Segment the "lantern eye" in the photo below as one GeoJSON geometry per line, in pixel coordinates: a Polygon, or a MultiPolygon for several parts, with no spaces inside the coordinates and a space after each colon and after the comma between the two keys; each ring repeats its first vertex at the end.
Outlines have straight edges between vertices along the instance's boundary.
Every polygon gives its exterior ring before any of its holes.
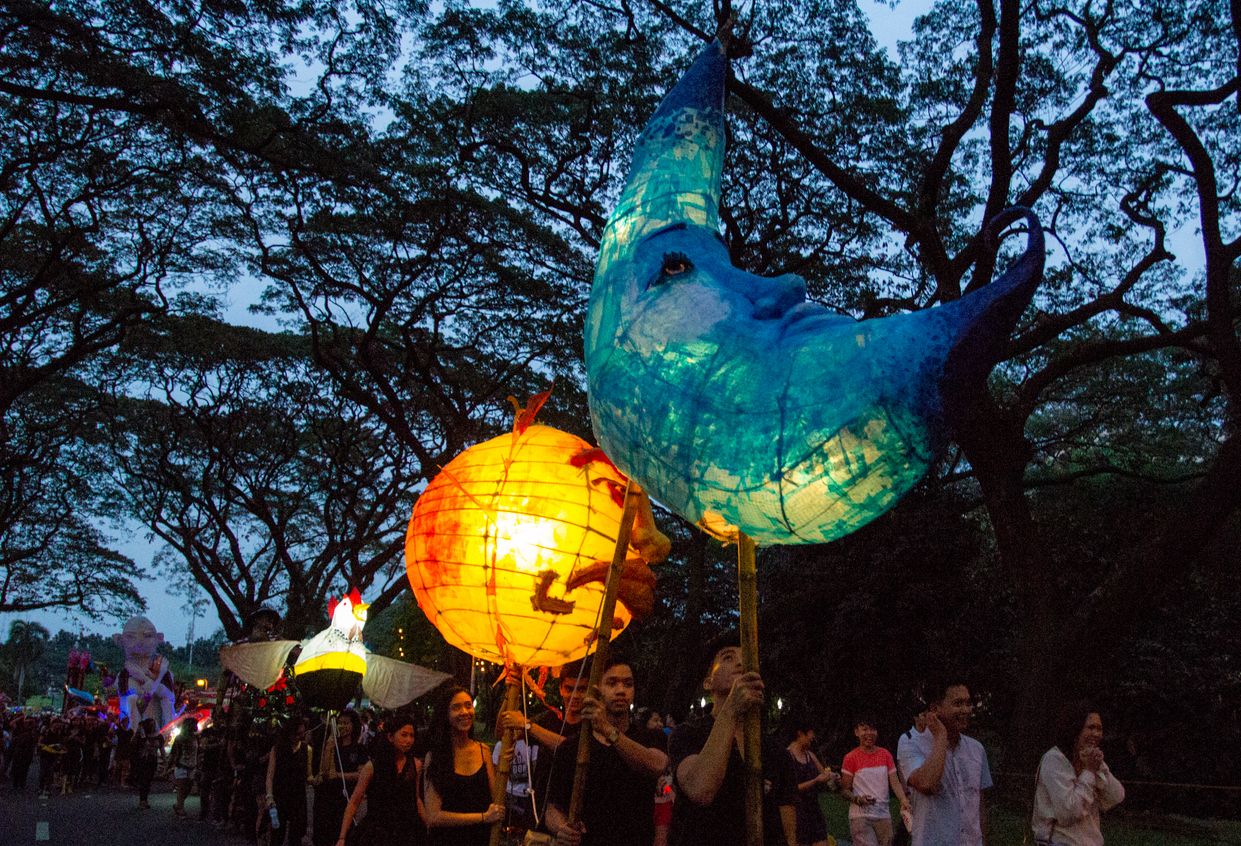
{"type": "Polygon", "coordinates": [[[693,265],[683,253],[678,252],[666,253],[663,259],[661,274],[664,279],[682,275],[693,269],[693,265]]]}

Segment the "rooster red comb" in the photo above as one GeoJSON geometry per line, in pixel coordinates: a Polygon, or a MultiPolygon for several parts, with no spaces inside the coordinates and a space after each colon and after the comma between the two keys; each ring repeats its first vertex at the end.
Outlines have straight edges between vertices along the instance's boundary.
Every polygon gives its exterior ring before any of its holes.
{"type": "MultiPolygon", "coordinates": [[[[348,593],[344,595],[341,599],[348,599],[353,606],[361,605],[362,599],[360,593],[356,588],[352,588],[348,593]]],[[[334,612],[340,601],[335,598],[330,598],[328,606],[328,611],[329,617],[333,616],[334,612]]]]}
{"type": "Polygon", "coordinates": [[[339,599],[334,597],[328,600],[328,617],[336,613],[336,605],[340,605],[340,599],[348,599],[350,605],[362,605],[362,594],[358,593],[356,588],[351,588],[344,596],[339,599]]]}

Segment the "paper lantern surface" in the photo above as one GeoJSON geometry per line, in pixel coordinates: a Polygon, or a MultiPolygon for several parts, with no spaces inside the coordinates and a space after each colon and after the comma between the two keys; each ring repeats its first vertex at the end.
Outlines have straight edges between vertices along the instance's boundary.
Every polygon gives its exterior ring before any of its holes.
{"type": "MultiPolygon", "coordinates": [[[[624,478],[608,461],[580,461],[592,446],[577,437],[550,427],[536,425],[471,447],[452,460],[429,484],[415,504],[406,539],[407,574],[420,608],[450,644],[484,660],[528,666],[560,666],[589,652],[622,511],[624,478]]],[[[633,616],[621,601],[616,606],[614,629],[624,628],[633,616]]]]}
{"type": "Polygon", "coordinates": [[[660,106],[637,143],[627,186],[606,227],[591,295],[585,342],[592,420],[599,443],[620,469],[636,478],[655,499],[720,537],[742,530],[760,543],[820,543],[846,535],[883,513],[916,483],[978,394],[1042,275],[1043,239],[1037,220],[1027,210],[1008,210],[1000,224],[1025,215],[1031,228],[1026,251],[1000,279],[950,304],[910,314],[858,322],[807,301],[804,281],[795,275],[762,278],[733,267],[719,232],[719,205],[724,149],[725,54],[718,43],[708,46],[660,106]]]}

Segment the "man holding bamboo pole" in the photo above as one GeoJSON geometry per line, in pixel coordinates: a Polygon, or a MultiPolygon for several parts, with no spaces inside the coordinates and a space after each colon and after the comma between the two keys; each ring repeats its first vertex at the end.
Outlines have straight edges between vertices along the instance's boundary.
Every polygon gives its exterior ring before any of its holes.
{"type": "MultiPolygon", "coordinates": [[[[673,811],[670,846],[717,846],[742,843],[746,841],[743,720],[751,710],[763,708],[763,681],[757,673],[744,673],[739,638],[735,633],[716,642],[703,686],[712,699],[712,714],[678,725],[668,743],[677,796],[673,811]]],[[[762,756],[764,784],[763,819],[764,843],[768,846],[796,846],[795,802],[797,785],[787,757],[778,747],[765,745],[762,756]]]]}
{"type": "Polygon", "coordinates": [[[648,846],[654,837],[654,798],[656,781],[668,765],[667,755],[655,745],[657,741],[645,727],[630,724],[630,710],[634,700],[634,675],[627,659],[611,656],[606,662],[598,690],[587,695],[582,706],[583,726],[591,726],[591,747],[579,825],[570,825],[568,817],[574,774],[570,752],[577,744],[562,744],[556,753],[547,809],[547,828],[555,834],[558,846],[648,846]]]}

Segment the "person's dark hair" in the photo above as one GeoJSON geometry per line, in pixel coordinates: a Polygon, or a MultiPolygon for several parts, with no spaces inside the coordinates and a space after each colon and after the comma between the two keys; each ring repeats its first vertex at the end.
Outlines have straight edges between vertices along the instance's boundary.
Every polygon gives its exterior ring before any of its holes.
{"type": "Polygon", "coordinates": [[[339,714],[338,719],[347,717],[350,721],[349,743],[358,743],[361,729],[361,723],[358,714],[350,709],[346,709],[339,714]]]}
{"type": "Polygon", "coordinates": [[[795,740],[799,733],[807,733],[815,730],[815,725],[809,713],[803,708],[798,707],[792,709],[781,717],[780,722],[781,727],[789,743],[795,740]]]}
{"type": "Polygon", "coordinates": [[[1100,712],[1090,701],[1078,700],[1064,705],[1059,711],[1055,725],[1054,734],[1054,745],[1072,762],[1076,741],[1090,714],[1100,712]]]}
{"type": "Polygon", "coordinates": [[[734,628],[722,632],[705,644],[702,663],[705,672],[709,673],[719,652],[726,648],[741,648],[740,631],[734,628]]]}
{"type": "Polygon", "coordinates": [[[427,776],[442,797],[450,782],[450,777],[454,767],[454,757],[449,709],[452,701],[456,696],[462,693],[469,695],[469,691],[459,686],[453,686],[445,690],[436,704],[432,720],[429,749],[430,761],[427,776]]]}
{"type": "Polygon", "coordinates": [[[179,727],[180,731],[183,734],[187,732],[191,734],[197,734],[197,720],[193,717],[186,717],[180,721],[179,727]]]}
{"type": "Polygon", "coordinates": [[[855,729],[862,725],[878,729],[878,723],[873,714],[863,712],[855,715],[851,725],[855,729]]]}
{"type": "Polygon", "coordinates": [[[957,674],[948,674],[928,681],[924,688],[925,703],[928,707],[941,702],[945,699],[950,688],[958,686],[969,688],[968,680],[957,674]]]}
{"type": "Polygon", "coordinates": [[[562,666],[558,682],[573,681],[579,678],[584,682],[589,678],[590,672],[590,658],[586,657],[562,666]]]}
{"type": "Polygon", "coordinates": [[[266,606],[261,606],[247,616],[243,622],[243,630],[247,637],[251,635],[254,629],[260,622],[267,621],[272,625],[273,631],[278,630],[282,622],[280,614],[274,610],[266,606]]]}
{"type": "MultiPolygon", "coordinates": [[[[408,780],[416,778],[416,768],[408,761],[400,773],[396,772],[396,749],[389,738],[407,725],[414,729],[416,738],[418,726],[411,714],[400,712],[385,717],[383,731],[374,739],[371,754],[376,773],[385,772],[393,779],[400,778],[408,780]]],[[[452,753],[450,748],[448,754],[449,767],[452,767],[452,753]]],[[[413,749],[408,755],[413,756],[413,749]]]]}
{"type": "Polygon", "coordinates": [[[292,751],[298,728],[304,725],[304,719],[299,716],[291,716],[284,719],[279,726],[274,741],[273,745],[282,748],[287,751],[292,751]]]}
{"type": "Polygon", "coordinates": [[[623,665],[632,668],[633,664],[628,655],[622,652],[614,652],[609,653],[608,657],[603,666],[603,672],[604,674],[613,667],[623,665]]]}
{"type": "Polygon", "coordinates": [[[384,722],[384,734],[390,737],[399,731],[406,725],[411,726],[417,733],[417,724],[413,716],[407,712],[397,712],[387,717],[384,722]]]}

